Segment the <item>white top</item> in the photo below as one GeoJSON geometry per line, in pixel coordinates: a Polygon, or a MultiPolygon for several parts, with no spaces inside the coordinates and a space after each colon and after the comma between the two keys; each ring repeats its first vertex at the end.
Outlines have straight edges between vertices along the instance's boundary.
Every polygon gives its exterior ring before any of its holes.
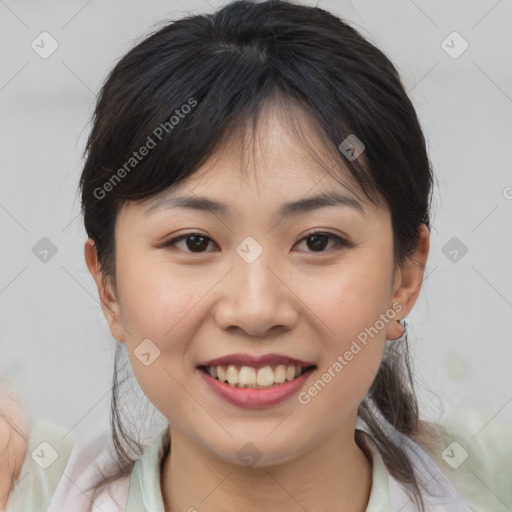
{"type": "MultiPolygon", "coordinates": [[[[512,512],[512,427],[492,421],[475,437],[475,425],[482,425],[483,415],[472,411],[462,415],[450,427],[442,425],[444,447],[441,454],[429,454],[417,444],[397,432],[393,435],[401,439],[401,444],[429,485],[430,495],[424,495],[426,512],[512,512]]],[[[92,491],[86,491],[98,475],[98,471],[115,458],[109,432],[94,436],[76,438],[73,431],[58,423],[42,418],[32,425],[26,454],[19,477],[8,501],[6,512],[87,512],[90,508],[92,491]]],[[[160,485],[160,464],[168,446],[168,428],[164,428],[155,438],[135,464],[131,474],[114,482],[97,497],[92,508],[93,512],[165,512],[160,485]]],[[[358,435],[372,456],[372,487],[366,512],[417,512],[405,489],[387,470],[376,443],[368,432],[357,429],[358,435]]]]}

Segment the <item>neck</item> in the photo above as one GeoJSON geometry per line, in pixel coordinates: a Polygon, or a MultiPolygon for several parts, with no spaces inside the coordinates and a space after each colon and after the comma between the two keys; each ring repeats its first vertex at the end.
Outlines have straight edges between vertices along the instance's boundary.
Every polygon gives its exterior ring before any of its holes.
{"type": "Polygon", "coordinates": [[[369,457],[355,441],[353,424],[351,428],[338,430],[332,437],[292,460],[277,465],[262,467],[250,467],[233,464],[219,458],[196,443],[193,439],[170,427],[171,443],[172,448],[164,462],[161,485],[165,511],[170,512],[199,510],[203,512],[234,511],[260,512],[266,509],[278,509],[284,512],[295,512],[302,509],[311,512],[323,512],[327,510],[350,512],[365,512],[371,491],[372,467],[369,457]]]}

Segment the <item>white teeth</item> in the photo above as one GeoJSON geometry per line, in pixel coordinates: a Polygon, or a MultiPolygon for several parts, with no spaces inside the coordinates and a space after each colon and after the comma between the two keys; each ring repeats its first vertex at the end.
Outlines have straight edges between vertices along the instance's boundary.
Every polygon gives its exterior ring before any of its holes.
{"type": "Polygon", "coordinates": [[[247,366],[237,367],[236,365],[222,366],[212,366],[206,367],[208,373],[213,377],[234,387],[255,388],[262,388],[271,387],[277,384],[280,384],[298,377],[302,374],[303,370],[301,366],[289,365],[282,365],[276,365],[274,370],[271,366],[267,366],[257,369],[247,366]]]}
{"type": "Polygon", "coordinates": [[[258,369],[257,374],[257,382],[258,386],[266,387],[271,386],[274,382],[274,373],[269,365],[268,366],[258,369]]]}
{"type": "Polygon", "coordinates": [[[286,366],[284,365],[278,365],[275,370],[274,373],[274,382],[279,383],[283,383],[286,379],[286,366]]]}
{"type": "Polygon", "coordinates": [[[226,376],[226,372],[223,366],[217,366],[217,378],[221,381],[225,381],[227,380],[226,376]]]}
{"type": "Polygon", "coordinates": [[[226,377],[229,384],[232,385],[239,383],[239,373],[235,366],[231,365],[227,367],[226,376],[226,377]]]}
{"type": "MultiPolygon", "coordinates": [[[[239,381],[240,387],[255,387],[256,381],[256,372],[255,368],[244,366],[239,370],[239,381]]],[[[236,372],[236,367],[235,370],[236,372]]]]}

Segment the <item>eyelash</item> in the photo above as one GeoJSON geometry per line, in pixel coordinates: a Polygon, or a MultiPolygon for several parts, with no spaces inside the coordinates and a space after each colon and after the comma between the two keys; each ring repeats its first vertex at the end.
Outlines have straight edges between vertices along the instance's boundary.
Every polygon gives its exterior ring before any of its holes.
{"type": "MultiPolygon", "coordinates": [[[[299,241],[299,243],[311,237],[321,235],[333,239],[336,243],[335,247],[349,247],[350,245],[347,241],[339,236],[329,232],[325,232],[320,230],[314,230],[310,232],[299,241]]],[[[194,236],[198,236],[213,242],[213,240],[205,235],[197,232],[189,232],[179,235],[179,236],[168,241],[163,244],[162,247],[169,247],[176,246],[177,243],[187,238],[194,236]]],[[[195,252],[191,251],[184,251],[185,253],[192,254],[203,254],[210,251],[195,252]]],[[[322,251],[305,251],[314,254],[316,253],[319,254],[329,252],[324,250],[322,251]]]]}

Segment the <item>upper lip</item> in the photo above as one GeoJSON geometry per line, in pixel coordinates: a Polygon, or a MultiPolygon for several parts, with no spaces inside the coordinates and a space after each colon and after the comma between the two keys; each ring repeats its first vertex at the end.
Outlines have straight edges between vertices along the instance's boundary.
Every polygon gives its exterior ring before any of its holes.
{"type": "Polygon", "coordinates": [[[269,366],[282,364],[285,365],[296,365],[304,367],[315,366],[314,362],[309,362],[280,354],[266,354],[258,357],[246,354],[239,353],[235,353],[200,363],[198,366],[219,366],[224,365],[247,366],[258,368],[269,366]]]}

